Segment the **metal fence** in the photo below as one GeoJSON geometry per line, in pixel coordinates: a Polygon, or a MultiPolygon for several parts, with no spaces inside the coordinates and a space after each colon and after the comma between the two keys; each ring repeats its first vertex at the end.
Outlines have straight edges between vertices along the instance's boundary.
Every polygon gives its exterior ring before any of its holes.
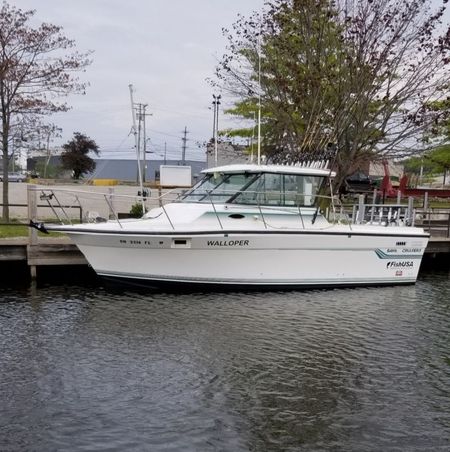
{"type": "Polygon", "coordinates": [[[450,209],[436,208],[429,208],[425,209],[416,209],[416,225],[421,227],[428,232],[433,236],[440,237],[450,238],[450,209]]]}

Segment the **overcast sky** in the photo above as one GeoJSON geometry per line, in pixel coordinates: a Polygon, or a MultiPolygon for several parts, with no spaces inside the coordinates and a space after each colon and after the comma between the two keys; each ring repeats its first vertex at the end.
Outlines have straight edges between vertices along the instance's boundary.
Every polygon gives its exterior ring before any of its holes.
{"type": "MultiPolygon", "coordinates": [[[[260,11],[265,0],[9,0],[8,2],[23,10],[36,9],[35,22],[49,22],[63,27],[65,36],[76,41],[77,51],[93,50],[93,63],[81,77],[90,84],[85,96],[71,96],[68,100],[72,108],[70,112],[55,116],[52,120],[64,129],[62,142],[67,142],[75,131],[83,132],[98,143],[104,158],[134,158],[133,138],[130,134],[132,122],[128,84],[134,84],[134,101],[148,104],[147,111],[153,115],[147,118],[147,134],[156,159],[161,156],[166,142],[168,158],[181,158],[182,132],[185,126],[189,129],[187,158],[204,159],[204,151],[198,148],[197,143],[209,140],[212,135],[213,112],[210,108],[213,91],[205,79],[213,76],[217,61],[223,55],[226,43],[222,35],[222,27],[231,27],[240,13],[247,17],[252,11],[260,11]]],[[[219,127],[224,125],[225,118],[221,114],[219,127]]]]}
{"type": "MultiPolygon", "coordinates": [[[[55,144],[67,142],[76,131],[86,134],[100,146],[103,158],[134,158],[134,140],[130,133],[132,122],[128,84],[134,84],[134,102],[149,104],[146,111],[154,116],[147,117],[147,134],[156,159],[162,156],[167,142],[168,157],[177,159],[181,157],[182,133],[186,125],[189,132],[187,158],[204,159],[204,152],[196,144],[208,141],[212,135],[213,112],[210,108],[213,91],[205,79],[214,76],[215,66],[225,50],[226,42],[222,35],[222,27],[231,27],[239,14],[246,16],[263,8],[264,0],[6,0],[22,10],[35,9],[34,21],[38,23],[47,22],[62,26],[67,37],[75,40],[78,51],[93,50],[93,63],[81,77],[90,84],[86,96],[70,96],[68,102],[74,108],[69,112],[54,117],[53,121],[63,128],[63,138],[55,144]]],[[[219,127],[238,125],[220,114],[219,127]]],[[[432,0],[433,5],[440,5],[443,0],[432,0]]],[[[233,100],[225,97],[225,105],[233,100]]]]}

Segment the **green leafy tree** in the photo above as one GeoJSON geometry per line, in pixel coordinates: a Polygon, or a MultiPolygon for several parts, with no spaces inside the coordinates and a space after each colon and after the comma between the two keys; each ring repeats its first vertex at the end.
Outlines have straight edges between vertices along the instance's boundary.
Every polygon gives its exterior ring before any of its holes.
{"type": "Polygon", "coordinates": [[[29,124],[33,123],[37,118],[54,113],[68,110],[68,105],[61,100],[70,93],[84,93],[85,84],[79,82],[75,74],[90,65],[87,55],[74,51],[75,43],[63,35],[61,27],[46,23],[36,27],[31,24],[35,11],[23,11],[3,1],[0,11],[0,140],[3,163],[3,219],[9,221],[9,196],[7,172],[8,162],[11,157],[10,147],[12,142],[23,140],[29,124]]]}
{"type": "Polygon", "coordinates": [[[445,186],[447,179],[447,175],[450,171],[450,145],[448,144],[440,147],[430,152],[426,156],[427,160],[429,160],[433,166],[434,171],[438,173],[443,173],[443,183],[445,186]]]}
{"type": "Polygon", "coordinates": [[[265,152],[274,154],[282,152],[292,155],[300,151],[323,147],[329,140],[326,133],[321,135],[314,116],[321,112],[323,125],[327,120],[326,105],[331,105],[327,98],[330,92],[327,80],[333,77],[336,70],[335,61],[341,50],[340,32],[338,26],[330,18],[334,13],[327,1],[304,0],[293,5],[288,2],[272,2],[269,11],[262,16],[255,15],[248,19],[241,17],[234,26],[234,33],[226,31],[229,42],[229,54],[225,56],[217,71],[219,79],[225,89],[240,98],[227,113],[250,120],[250,128],[228,131],[231,136],[253,136],[253,124],[261,98],[263,144],[265,152]]]}
{"type": "Polygon", "coordinates": [[[95,141],[89,138],[85,135],[75,131],[74,138],[67,143],[63,145],[64,152],[61,155],[61,160],[63,168],[72,171],[74,180],[78,180],[83,174],[91,172],[95,169],[95,162],[88,154],[92,152],[97,155],[99,154],[99,149],[95,141]]]}
{"type": "Polygon", "coordinates": [[[443,183],[445,186],[447,179],[447,175],[450,171],[450,145],[446,144],[427,152],[419,157],[414,157],[409,159],[404,162],[405,170],[411,173],[416,174],[424,173],[425,174],[436,175],[443,174],[443,183]]]}
{"type": "MultiPolygon", "coordinates": [[[[427,110],[437,113],[435,121],[429,125],[424,134],[423,140],[426,145],[431,148],[420,157],[411,160],[407,162],[408,168],[413,171],[419,169],[434,174],[443,174],[443,184],[446,183],[447,174],[450,170],[450,97],[448,96],[441,100],[429,102],[425,105],[427,110]]],[[[450,87],[448,84],[447,89],[450,87]]]]}
{"type": "Polygon", "coordinates": [[[263,125],[263,149],[275,161],[296,161],[302,154],[320,152],[330,143],[338,150],[335,166],[338,172],[335,185],[340,185],[354,164],[361,160],[405,156],[418,148],[411,143],[418,144],[423,152],[423,132],[441,116],[442,112],[425,108],[428,101],[440,99],[444,95],[449,77],[449,51],[450,31],[439,36],[438,27],[446,6],[433,11],[428,0],[272,0],[263,15],[254,14],[251,18],[240,18],[232,31],[225,31],[229,41],[228,51],[217,68],[218,85],[236,97],[235,108],[228,112],[244,118],[251,118],[261,101],[263,125]]]}
{"type": "Polygon", "coordinates": [[[63,172],[63,168],[59,165],[54,165],[47,163],[45,159],[43,160],[39,160],[36,164],[35,171],[40,177],[47,178],[52,178],[50,179],[62,177],[63,172]]]}

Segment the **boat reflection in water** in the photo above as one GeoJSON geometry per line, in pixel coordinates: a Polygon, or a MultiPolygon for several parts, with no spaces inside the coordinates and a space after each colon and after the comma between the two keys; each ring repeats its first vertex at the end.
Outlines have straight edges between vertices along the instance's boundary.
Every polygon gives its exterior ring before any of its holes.
{"type": "Polygon", "coordinates": [[[321,190],[332,174],[328,169],[302,166],[270,165],[229,165],[205,170],[204,178],[190,190],[175,201],[150,210],[141,219],[113,220],[99,223],[75,225],[45,225],[47,230],[64,232],[74,241],[98,275],[114,279],[163,284],[187,284],[229,287],[286,288],[326,287],[393,284],[410,284],[416,281],[421,261],[429,237],[422,229],[410,226],[410,217],[399,210],[385,218],[372,209],[370,219],[356,224],[329,219],[319,207],[321,190]]]}
{"type": "Polygon", "coordinates": [[[0,408],[0,451],[80,451],[93,450],[165,452],[169,451],[236,452],[261,451],[447,451],[450,437],[450,356],[448,342],[450,334],[449,273],[421,273],[416,286],[278,292],[174,293],[146,290],[112,290],[84,283],[56,286],[53,281],[33,294],[27,288],[10,290],[0,286],[0,350],[2,401],[0,408]]]}

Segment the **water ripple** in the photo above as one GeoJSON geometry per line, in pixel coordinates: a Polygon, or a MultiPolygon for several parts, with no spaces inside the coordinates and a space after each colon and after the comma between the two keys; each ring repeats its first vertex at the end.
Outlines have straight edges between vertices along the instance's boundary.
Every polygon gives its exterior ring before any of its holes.
{"type": "Polygon", "coordinates": [[[448,275],[431,274],[422,278],[416,286],[384,288],[274,293],[206,293],[188,294],[150,293],[76,286],[0,292],[0,395],[0,450],[73,451],[95,450],[210,451],[277,451],[324,450],[361,451],[384,450],[395,451],[448,450],[450,446],[450,303],[448,275]]]}

